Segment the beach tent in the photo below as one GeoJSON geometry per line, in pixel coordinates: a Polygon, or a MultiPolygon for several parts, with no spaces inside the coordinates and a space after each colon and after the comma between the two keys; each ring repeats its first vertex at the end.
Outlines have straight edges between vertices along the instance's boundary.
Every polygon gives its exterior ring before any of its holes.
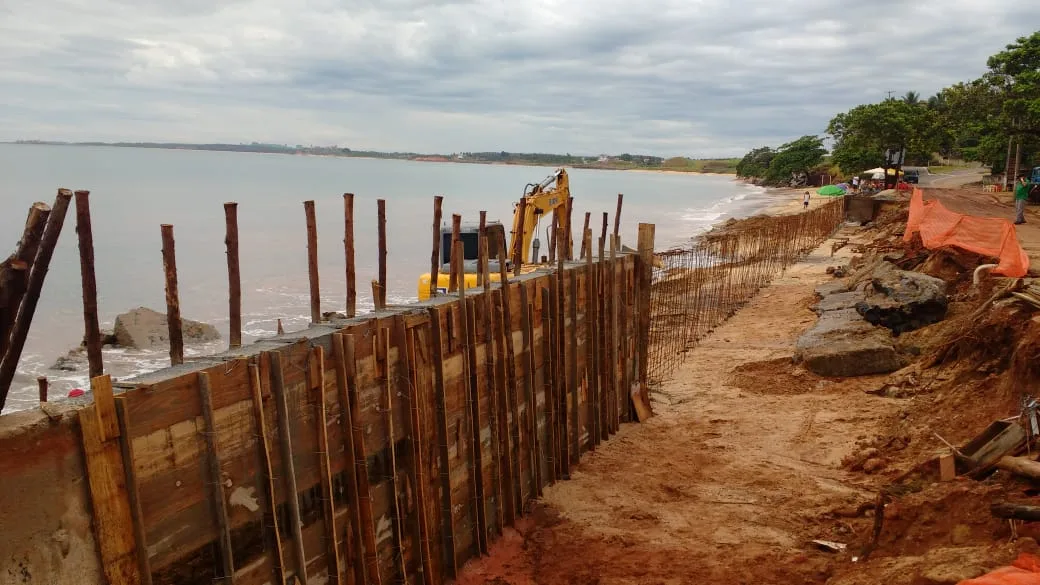
{"type": "Polygon", "coordinates": [[[817,194],[824,196],[844,196],[846,191],[836,185],[827,185],[817,190],[817,194]]]}

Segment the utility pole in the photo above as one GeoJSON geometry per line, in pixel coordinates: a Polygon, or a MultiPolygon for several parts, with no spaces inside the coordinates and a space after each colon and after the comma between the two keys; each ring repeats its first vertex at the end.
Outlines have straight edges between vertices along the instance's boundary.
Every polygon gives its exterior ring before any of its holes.
{"type": "Polygon", "coordinates": [[[892,98],[894,92],[890,90],[886,92],[887,94],[887,99],[892,99],[892,98]]]}

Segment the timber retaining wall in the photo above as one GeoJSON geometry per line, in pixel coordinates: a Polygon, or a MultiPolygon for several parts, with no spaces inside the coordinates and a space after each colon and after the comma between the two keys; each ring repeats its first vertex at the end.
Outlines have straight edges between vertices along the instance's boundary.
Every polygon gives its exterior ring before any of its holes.
{"type": "Polygon", "coordinates": [[[620,254],[615,261],[567,263],[563,270],[542,269],[485,292],[438,298],[267,339],[226,354],[201,358],[110,387],[105,376],[93,380],[93,401],[75,408],[46,405],[47,410],[0,417],[0,518],[4,537],[0,547],[2,583],[209,583],[217,579],[240,584],[283,583],[442,583],[453,577],[465,561],[480,554],[529,507],[545,486],[567,477],[582,455],[615,432],[620,422],[644,417],[649,294],[647,263],[635,254],[620,254]]]}

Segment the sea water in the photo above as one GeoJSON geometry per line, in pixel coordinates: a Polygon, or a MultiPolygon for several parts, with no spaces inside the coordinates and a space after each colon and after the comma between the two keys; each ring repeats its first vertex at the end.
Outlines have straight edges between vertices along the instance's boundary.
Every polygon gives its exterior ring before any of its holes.
{"type": "MultiPolygon", "coordinates": [[[[480,210],[510,226],[513,208],[528,183],[537,183],[552,173],[553,168],[133,148],[0,144],[0,256],[12,252],[21,234],[28,208],[34,200],[52,204],[58,187],[89,190],[94,242],[101,328],[110,330],[117,314],[142,306],[165,312],[160,223],[174,224],[182,317],[215,324],[225,341],[186,347],[186,356],[203,355],[225,349],[228,321],[227,280],[223,202],[237,201],[239,218],[244,344],[275,333],[279,318],[288,332],[310,323],[304,200],[316,201],[322,311],[342,311],[345,305],[343,192],[354,192],[358,310],[372,309],[369,281],[376,276],[376,199],[386,199],[388,244],[388,302],[401,304],[415,299],[418,276],[430,268],[433,195],[444,195],[444,221],[459,212],[465,221],[476,221],[480,210]]],[[[769,202],[763,190],[734,181],[731,176],[569,169],[577,247],[585,211],[591,211],[593,235],[598,239],[603,212],[609,212],[612,227],[618,192],[625,194],[620,228],[623,244],[635,248],[638,222],[655,223],[657,248],[679,244],[724,219],[749,215],[769,202]]],[[[51,370],[55,361],[83,339],[82,303],[74,208],[70,208],[39,302],[5,412],[36,405],[36,376],[47,375],[54,398],[88,384],[86,372],[51,370]]],[[[168,366],[167,350],[104,349],[105,370],[118,379],[168,366]]],[[[544,224],[540,228],[543,254],[547,248],[544,224]]]]}

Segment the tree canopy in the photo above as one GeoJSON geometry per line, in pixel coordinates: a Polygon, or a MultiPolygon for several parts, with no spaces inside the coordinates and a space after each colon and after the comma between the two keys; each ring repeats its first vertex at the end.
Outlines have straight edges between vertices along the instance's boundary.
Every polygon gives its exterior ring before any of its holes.
{"type": "MultiPolygon", "coordinates": [[[[903,96],[857,106],[832,118],[825,131],[833,142],[830,163],[838,166],[843,174],[848,175],[882,164],[887,149],[906,149],[905,164],[927,165],[935,155],[981,162],[997,172],[1003,172],[1010,140],[1020,144],[1023,168],[1040,163],[1040,35],[1040,31],[1019,39],[987,60],[988,71],[978,79],[954,84],[925,99],[916,91],[907,91],[903,96]]],[[[812,136],[806,136],[775,149],[767,146],[754,149],[743,158],[737,168],[738,176],[760,179],[767,183],[785,180],[795,160],[801,166],[810,159],[819,164],[821,158],[813,155],[812,136]]]]}

